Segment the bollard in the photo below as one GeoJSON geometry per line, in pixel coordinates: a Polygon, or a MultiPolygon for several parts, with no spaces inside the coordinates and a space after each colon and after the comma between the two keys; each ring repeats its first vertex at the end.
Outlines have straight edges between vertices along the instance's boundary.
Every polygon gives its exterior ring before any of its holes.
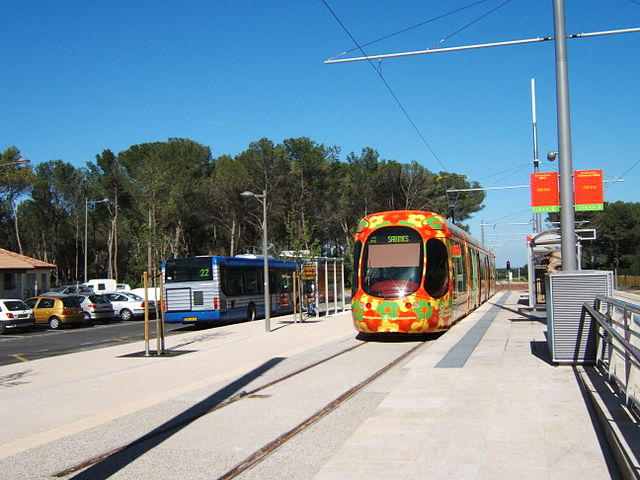
{"type": "Polygon", "coordinates": [[[142,276],[143,278],[144,296],[145,308],[144,312],[145,350],[145,356],[150,356],[149,345],[149,321],[148,298],[147,292],[148,286],[148,272],[144,271],[142,276]]]}

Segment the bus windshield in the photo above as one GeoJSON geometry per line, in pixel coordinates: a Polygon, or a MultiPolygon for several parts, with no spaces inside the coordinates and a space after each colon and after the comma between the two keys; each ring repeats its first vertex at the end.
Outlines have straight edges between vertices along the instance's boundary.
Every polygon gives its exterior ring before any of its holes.
{"type": "Polygon", "coordinates": [[[385,298],[394,298],[401,297],[414,292],[419,288],[421,282],[422,262],[422,244],[420,234],[411,228],[403,227],[389,227],[380,229],[370,236],[365,244],[362,275],[363,279],[363,288],[367,294],[385,298]]]}
{"type": "Polygon", "coordinates": [[[165,283],[169,283],[212,280],[212,264],[211,257],[196,257],[194,258],[179,258],[167,260],[165,264],[165,283]]]}

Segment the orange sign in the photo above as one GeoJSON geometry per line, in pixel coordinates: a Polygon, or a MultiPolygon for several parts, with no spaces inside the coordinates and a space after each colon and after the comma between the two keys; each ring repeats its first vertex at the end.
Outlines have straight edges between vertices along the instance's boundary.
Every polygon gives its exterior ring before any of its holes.
{"type": "Polygon", "coordinates": [[[558,176],[558,172],[547,172],[543,173],[535,173],[530,176],[531,205],[533,213],[548,212],[557,212],[560,210],[558,176]]]}
{"type": "Polygon", "coordinates": [[[578,171],[574,171],[574,192],[575,198],[574,202],[576,211],[588,211],[603,210],[603,193],[602,170],[582,170],[578,171]]]}

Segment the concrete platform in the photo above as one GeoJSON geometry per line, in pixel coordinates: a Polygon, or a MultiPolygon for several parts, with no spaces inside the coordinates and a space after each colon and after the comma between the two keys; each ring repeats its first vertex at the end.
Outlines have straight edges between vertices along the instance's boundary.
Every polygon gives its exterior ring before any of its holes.
{"type": "Polygon", "coordinates": [[[376,479],[541,479],[575,480],[619,478],[617,468],[579,378],[578,368],[568,366],[556,366],[551,363],[545,336],[545,317],[528,316],[519,302],[520,292],[505,292],[498,294],[471,316],[438,340],[437,345],[425,350],[406,366],[406,376],[318,474],[317,480],[376,479]]]}
{"type": "MultiPolygon", "coordinates": [[[[299,472],[295,452],[287,459],[288,469],[262,478],[373,479],[598,479],[621,478],[588,395],[598,393],[597,371],[551,364],[545,336],[546,324],[542,313],[523,310],[519,291],[498,293],[492,300],[429,345],[393,374],[397,376],[363,420],[335,444],[323,464],[312,472],[299,472]],[[585,389],[582,379],[587,372],[592,381],[585,389]]],[[[334,349],[356,337],[348,312],[293,326],[286,318],[271,319],[276,330],[266,335],[262,321],[200,331],[169,339],[167,346],[184,354],[166,358],[136,357],[144,348],[143,344],[129,344],[0,367],[0,409],[6,415],[0,425],[0,469],[3,478],[49,478],[64,465],[87,457],[82,450],[100,453],[103,445],[120,445],[144,433],[164,415],[171,419],[182,406],[262,365],[266,359],[285,358],[302,362],[301,356],[312,349],[334,349]]],[[[196,478],[192,455],[174,455],[170,461],[183,478],[196,478]]],[[[195,423],[181,435],[203,441],[209,431],[195,423]]],[[[144,468],[138,471],[124,467],[116,478],[144,478],[144,468]]],[[[626,450],[638,449],[631,432],[627,437],[626,450]]],[[[624,431],[638,431],[637,424],[627,423],[624,431]]],[[[607,420],[614,425],[622,417],[617,414],[607,420]]]]}

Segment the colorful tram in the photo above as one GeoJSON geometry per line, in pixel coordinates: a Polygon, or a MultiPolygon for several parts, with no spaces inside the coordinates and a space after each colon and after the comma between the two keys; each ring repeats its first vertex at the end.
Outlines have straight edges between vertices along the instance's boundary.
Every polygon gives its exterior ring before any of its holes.
{"type": "Polygon", "coordinates": [[[465,316],[485,302],[495,293],[495,256],[468,234],[439,215],[431,212],[411,210],[377,212],[361,219],[355,238],[352,307],[352,314],[355,327],[359,332],[368,333],[394,332],[407,333],[426,333],[446,330],[456,321],[465,316]]]}

